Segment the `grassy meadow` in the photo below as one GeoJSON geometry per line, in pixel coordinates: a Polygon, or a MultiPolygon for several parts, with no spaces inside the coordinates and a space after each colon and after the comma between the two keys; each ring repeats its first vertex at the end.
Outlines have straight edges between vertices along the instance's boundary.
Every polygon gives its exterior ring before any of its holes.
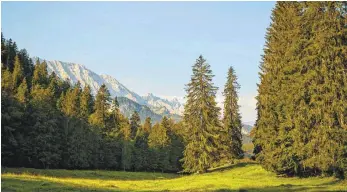
{"type": "Polygon", "coordinates": [[[176,174],[141,172],[106,171],[96,170],[46,170],[22,168],[2,168],[2,183],[1,188],[3,192],[19,191],[80,191],[87,192],[92,191],[97,192],[120,191],[221,191],[294,191],[347,191],[347,180],[341,180],[331,177],[325,178],[316,177],[306,178],[288,178],[277,176],[273,173],[266,171],[258,164],[251,162],[237,163],[239,164],[219,168],[205,174],[184,175],[176,174]]]}

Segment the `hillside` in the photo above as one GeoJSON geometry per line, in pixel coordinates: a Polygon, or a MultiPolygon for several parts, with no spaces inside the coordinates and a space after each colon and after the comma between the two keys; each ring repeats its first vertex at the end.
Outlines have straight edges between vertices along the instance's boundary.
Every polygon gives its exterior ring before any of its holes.
{"type": "MultiPolygon", "coordinates": [[[[46,60],[48,73],[54,72],[59,77],[64,80],[68,79],[70,83],[75,84],[78,80],[83,88],[86,85],[90,85],[92,94],[95,95],[102,84],[106,85],[112,97],[121,97],[126,98],[131,101],[128,101],[123,99],[120,103],[122,111],[125,115],[125,116],[130,117],[134,110],[135,110],[141,114],[141,121],[144,121],[147,116],[151,117],[154,122],[158,122],[163,116],[172,116],[175,120],[179,120],[181,115],[183,111],[183,104],[180,98],[175,97],[167,98],[162,98],[150,93],[144,96],[142,96],[130,90],[115,78],[109,75],[104,74],[100,75],[87,68],[87,67],[81,64],[59,61],[58,60],[48,61],[46,60]]],[[[44,59],[37,57],[32,58],[34,64],[38,58],[41,63],[44,59]]]]}
{"type": "Polygon", "coordinates": [[[151,117],[152,121],[154,122],[158,122],[161,120],[162,116],[153,112],[149,107],[145,105],[141,105],[132,100],[129,99],[125,97],[118,97],[117,99],[119,103],[119,107],[122,114],[129,118],[132,115],[133,111],[137,111],[139,113],[142,124],[146,118],[147,117],[151,117]]]}
{"type": "Polygon", "coordinates": [[[126,191],[220,191],[218,192],[227,191],[231,192],[235,191],[272,191],[270,192],[284,191],[347,191],[347,180],[340,181],[333,177],[325,178],[314,177],[308,178],[289,178],[279,177],[272,173],[265,171],[260,165],[252,163],[241,163],[223,168],[205,174],[185,176],[176,174],[133,172],[88,170],[90,171],[56,170],[22,169],[7,168],[2,170],[2,191],[16,191],[20,192],[29,191],[73,191],[88,192],[92,191],[97,192],[126,191]]]}

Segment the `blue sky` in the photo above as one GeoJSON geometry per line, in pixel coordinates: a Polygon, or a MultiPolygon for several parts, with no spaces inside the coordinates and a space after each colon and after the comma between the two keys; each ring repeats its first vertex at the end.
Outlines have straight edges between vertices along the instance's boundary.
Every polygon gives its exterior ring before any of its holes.
{"type": "Polygon", "coordinates": [[[2,30],[5,37],[14,39],[20,48],[26,48],[31,56],[37,56],[50,60],[58,60],[83,64],[98,74],[108,74],[113,76],[128,88],[140,94],[153,93],[157,95],[172,96],[185,96],[185,86],[189,81],[191,73],[191,67],[194,63],[196,58],[201,54],[207,59],[215,75],[214,82],[220,89],[217,99],[222,100],[220,96],[226,80],[226,74],[229,66],[233,66],[238,76],[241,87],[240,92],[240,102],[243,121],[254,121],[256,117],[254,96],[256,96],[260,60],[265,40],[266,29],[269,25],[271,12],[275,2],[2,2],[1,18],[2,30]]]}

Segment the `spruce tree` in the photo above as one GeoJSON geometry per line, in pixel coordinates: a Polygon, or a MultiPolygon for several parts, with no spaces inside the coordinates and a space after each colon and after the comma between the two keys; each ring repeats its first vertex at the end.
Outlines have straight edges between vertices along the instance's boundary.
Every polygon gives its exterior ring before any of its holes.
{"type": "MultiPolygon", "coordinates": [[[[4,90],[8,93],[12,92],[13,88],[13,77],[11,73],[8,68],[4,67],[3,67],[1,69],[1,85],[2,91],[4,90]]],[[[2,65],[3,66],[3,63],[2,65]]]]}
{"type": "Polygon", "coordinates": [[[48,77],[47,64],[45,61],[41,63],[37,59],[36,64],[34,70],[32,81],[32,84],[35,85],[39,85],[45,87],[48,85],[49,81],[48,77]]]}
{"type": "Polygon", "coordinates": [[[223,124],[227,133],[226,145],[227,145],[231,148],[226,152],[226,156],[235,159],[243,157],[242,144],[242,136],[241,131],[242,127],[241,118],[239,111],[238,98],[238,90],[240,87],[237,81],[237,77],[233,68],[231,66],[228,71],[228,75],[224,90],[224,109],[223,124]]]}
{"type": "Polygon", "coordinates": [[[132,169],[133,148],[133,144],[131,141],[131,130],[129,122],[130,121],[126,118],[125,118],[121,120],[120,129],[120,135],[122,140],[121,167],[124,171],[132,169]]]}
{"type": "Polygon", "coordinates": [[[143,127],[143,129],[144,131],[149,133],[151,131],[152,127],[151,118],[149,117],[148,116],[145,120],[143,127]]]}
{"type": "MultiPolygon", "coordinates": [[[[346,14],[347,6],[346,2],[307,2],[305,5],[306,11],[303,19],[311,20],[315,21],[307,24],[306,30],[312,35],[306,37],[306,44],[305,49],[301,52],[304,56],[299,61],[299,65],[304,69],[301,73],[301,82],[305,87],[298,90],[299,93],[306,94],[305,103],[305,107],[297,109],[295,118],[304,117],[305,126],[300,126],[300,120],[297,125],[307,130],[298,130],[298,132],[305,133],[305,137],[300,137],[300,141],[304,140],[304,145],[297,148],[302,147],[300,155],[303,167],[309,170],[311,174],[334,174],[339,177],[343,177],[343,171],[347,172],[346,165],[346,151],[345,151],[347,136],[347,130],[344,122],[347,120],[347,94],[346,83],[347,75],[346,71],[347,55],[347,42],[346,44],[347,30],[346,26],[347,16],[346,14]]],[[[305,99],[296,97],[299,102],[305,99]]]]}
{"type": "MultiPolygon", "coordinates": [[[[3,64],[6,60],[7,58],[7,54],[6,39],[4,37],[2,31],[1,34],[1,61],[3,64]]],[[[6,69],[7,65],[5,65],[1,67],[5,67],[6,69]]]]}
{"type": "Polygon", "coordinates": [[[2,165],[13,166],[17,166],[16,163],[19,156],[18,152],[20,148],[20,141],[18,136],[22,136],[23,132],[20,127],[23,127],[24,112],[21,104],[17,102],[17,100],[12,97],[8,92],[2,89],[1,98],[1,138],[1,160],[2,165]]]}
{"type": "Polygon", "coordinates": [[[218,162],[220,154],[220,148],[225,148],[220,139],[220,134],[223,129],[219,120],[220,108],[218,108],[215,100],[216,96],[217,87],[214,86],[212,82],[213,75],[210,66],[202,56],[199,57],[193,67],[193,74],[189,83],[186,88],[187,94],[187,101],[185,105],[184,119],[190,134],[185,148],[183,161],[184,161],[183,167],[185,172],[206,172],[208,168],[212,167],[218,162]]]}
{"type": "Polygon", "coordinates": [[[292,160],[293,150],[290,146],[292,138],[291,134],[285,133],[284,130],[291,130],[290,124],[284,122],[291,122],[291,120],[285,116],[284,111],[292,111],[282,107],[291,105],[285,105],[289,100],[283,97],[291,94],[283,94],[284,91],[291,91],[294,89],[287,87],[295,85],[290,83],[291,79],[285,77],[283,69],[290,68],[293,61],[293,54],[297,54],[295,48],[300,48],[294,43],[298,43],[300,30],[298,24],[300,17],[300,4],[297,2],[279,2],[273,11],[272,16],[272,21],[271,25],[268,29],[264,51],[263,60],[260,67],[261,71],[260,75],[261,83],[258,89],[257,104],[258,116],[255,128],[255,135],[254,140],[256,156],[258,160],[266,169],[274,171],[278,168],[278,172],[284,173],[289,170],[282,165],[296,166],[288,161],[292,160]],[[284,150],[285,146],[288,149],[284,150]],[[289,19],[282,19],[284,18],[291,18],[289,19]],[[281,142],[284,140],[288,142],[281,142]]]}
{"type": "Polygon", "coordinates": [[[14,66],[15,58],[18,52],[16,42],[13,42],[12,39],[9,39],[5,47],[7,48],[6,52],[6,56],[8,56],[4,59],[6,60],[2,60],[7,68],[8,68],[10,72],[13,72],[14,66]]]}
{"type": "Polygon", "coordinates": [[[148,140],[149,147],[151,148],[151,161],[150,159],[152,169],[157,170],[163,171],[168,169],[169,167],[169,151],[168,145],[169,147],[170,143],[167,127],[167,119],[168,118],[164,117],[161,123],[156,123],[153,127],[149,135],[148,140]]]}
{"type": "Polygon", "coordinates": [[[13,81],[12,85],[14,86],[13,89],[16,89],[22,81],[24,77],[22,63],[21,65],[21,61],[20,61],[18,56],[15,57],[14,67],[12,75],[12,79],[13,81]]]}
{"type": "Polygon", "coordinates": [[[137,111],[134,111],[134,112],[130,118],[130,122],[131,134],[131,139],[134,139],[138,130],[140,127],[140,117],[137,111]]]}
{"type": "MultiPolygon", "coordinates": [[[[149,135],[149,143],[150,147],[163,147],[168,145],[169,143],[169,138],[167,134],[167,130],[165,126],[163,126],[163,120],[162,120],[161,124],[157,123],[154,125],[149,135]]],[[[164,119],[166,117],[162,118],[164,119]]]]}
{"type": "Polygon", "coordinates": [[[63,100],[62,105],[62,110],[64,113],[66,115],[70,117],[79,117],[80,113],[80,95],[81,89],[79,84],[76,84],[73,88],[68,91],[67,92],[63,100]]]}
{"type": "MultiPolygon", "coordinates": [[[[32,161],[32,166],[39,168],[53,168],[58,166],[61,159],[61,133],[62,129],[61,128],[63,120],[60,115],[60,114],[56,109],[54,94],[51,89],[42,87],[41,84],[36,84],[31,91],[31,96],[32,100],[30,100],[31,111],[30,115],[31,125],[29,136],[31,140],[28,147],[30,149],[29,155],[32,161]]],[[[37,76],[46,79],[44,80],[40,79],[36,79],[38,83],[47,81],[48,76],[44,77],[40,75],[37,76]]],[[[41,71],[42,72],[40,68],[34,68],[41,71]]]]}
{"type": "Polygon", "coordinates": [[[149,116],[146,120],[146,121],[145,125],[141,126],[138,128],[134,143],[135,150],[134,151],[134,155],[133,162],[135,171],[142,170],[149,170],[150,166],[150,153],[148,143],[149,131],[148,126],[150,126],[151,122],[149,116]]]}
{"type": "Polygon", "coordinates": [[[62,88],[60,86],[60,81],[59,77],[54,73],[56,72],[52,72],[49,76],[48,80],[49,82],[48,88],[54,93],[54,97],[57,98],[59,98],[62,92],[62,88]]]}
{"type": "Polygon", "coordinates": [[[267,34],[263,60],[261,67],[259,91],[257,99],[258,118],[256,123],[254,139],[256,158],[266,169],[282,174],[293,175],[316,175],[324,173],[342,175],[345,165],[346,153],[344,149],[347,132],[344,128],[344,123],[346,115],[345,107],[346,99],[345,95],[346,69],[346,29],[345,25],[346,17],[346,3],[340,2],[301,2],[278,2],[273,12],[272,22],[267,34]]]}
{"type": "Polygon", "coordinates": [[[94,125],[98,126],[103,129],[107,128],[106,127],[106,122],[109,116],[108,109],[109,111],[110,105],[110,100],[111,102],[110,94],[105,84],[103,84],[99,89],[96,96],[94,108],[94,113],[90,116],[89,121],[94,125]]]}
{"type": "Polygon", "coordinates": [[[119,108],[119,105],[117,97],[116,97],[112,100],[111,107],[111,114],[110,118],[108,122],[109,125],[107,126],[111,129],[109,130],[115,134],[119,132],[120,130],[120,126],[122,118],[123,118],[119,108]]]}
{"type": "Polygon", "coordinates": [[[168,135],[169,135],[170,144],[168,148],[169,154],[169,168],[167,168],[168,171],[173,172],[177,172],[181,170],[182,170],[182,164],[180,160],[183,158],[184,144],[183,137],[175,130],[174,130],[172,126],[171,128],[168,135]]]}
{"type": "MultiPolygon", "coordinates": [[[[18,53],[19,60],[21,61],[23,68],[23,72],[24,76],[28,79],[30,79],[30,78],[32,75],[34,68],[34,67],[33,63],[26,50],[27,49],[21,49],[18,53]]],[[[27,81],[29,82],[31,81],[27,81]]]]}
{"type": "Polygon", "coordinates": [[[80,103],[80,117],[85,118],[83,119],[88,119],[91,113],[92,115],[94,103],[93,96],[91,93],[91,90],[89,85],[86,85],[83,89],[82,94],[81,92],[80,103]]]}
{"type": "Polygon", "coordinates": [[[18,88],[17,90],[16,97],[19,102],[25,105],[28,103],[29,99],[29,92],[27,82],[25,77],[22,82],[18,88]]]}

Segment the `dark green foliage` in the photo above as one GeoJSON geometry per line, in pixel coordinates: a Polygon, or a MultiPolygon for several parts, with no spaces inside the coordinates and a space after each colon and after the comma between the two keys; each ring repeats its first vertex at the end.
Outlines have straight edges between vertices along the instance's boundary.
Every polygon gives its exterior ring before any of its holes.
{"type": "Polygon", "coordinates": [[[261,80],[257,99],[258,119],[256,123],[254,141],[257,160],[267,169],[281,174],[294,175],[306,175],[333,174],[341,176],[346,170],[346,154],[345,150],[347,133],[345,122],[347,117],[346,64],[346,38],[347,34],[346,25],[346,2],[278,2],[272,14],[272,23],[268,30],[260,76],[261,80]]]}
{"type": "Polygon", "coordinates": [[[122,114],[120,113],[118,101],[116,96],[112,101],[111,105],[110,112],[107,123],[108,131],[108,132],[113,133],[119,133],[121,126],[121,122],[124,118],[122,114]]]}
{"type": "Polygon", "coordinates": [[[103,139],[102,152],[102,160],[99,160],[101,167],[108,169],[119,169],[119,168],[121,165],[121,154],[122,156],[121,144],[119,140],[117,140],[117,138],[110,136],[108,136],[103,139]]]}
{"type": "Polygon", "coordinates": [[[134,146],[135,148],[133,156],[134,156],[133,160],[134,168],[135,171],[146,171],[151,169],[150,165],[152,164],[150,161],[150,152],[148,144],[148,140],[149,134],[151,130],[151,118],[147,117],[144,125],[139,127],[137,130],[136,136],[134,142],[134,146]]]}
{"type": "MultiPolygon", "coordinates": [[[[187,102],[185,106],[184,121],[175,123],[172,119],[155,114],[147,107],[125,98],[111,98],[106,86],[102,84],[94,100],[89,85],[81,87],[80,83],[71,86],[68,80],[62,80],[53,73],[49,75],[46,62],[37,60],[35,67],[25,49],[18,51],[17,44],[10,39],[6,40],[1,33],[1,86],[2,166],[49,168],[88,169],[104,169],[140,171],[159,171],[176,172],[182,170],[186,172],[205,172],[210,168],[230,160],[242,157],[241,119],[237,103],[239,86],[233,68],[229,69],[228,78],[224,91],[225,98],[223,122],[219,120],[220,110],[216,105],[215,97],[217,89],[212,82],[213,75],[210,66],[201,55],[193,66],[193,74],[187,88],[187,102]],[[160,122],[152,126],[152,122],[160,122]],[[131,108],[125,109],[124,104],[131,108]]],[[[252,133],[255,157],[265,169],[281,174],[302,176],[311,175],[333,175],[344,178],[347,174],[347,51],[346,2],[278,2],[273,11],[271,24],[266,35],[266,43],[262,60],[257,100],[258,119],[252,133]]]]}
{"type": "Polygon", "coordinates": [[[148,137],[149,133],[145,131],[141,131],[136,137],[134,143],[134,148],[135,148],[133,156],[134,156],[133,160],[134,168],[135,171],[146,171],[150,169],[151,162],[150,161],[150,153],[148,143],[148,137]]]}
{"type": "Polygon", "coordinates": [[[34,69],[33,61],[30,58],[26,50],[24,48],[17,53],[17,57],[18,56],[20,61],[23,68],[23,73],[25,77],[29,79],[29,83],[30,82],[34,69]]]}
{"type": "Polygon", "coordinates": [[[59,129],[61,121],[62,120],[58,110],[56,109],[54,103],[53,94],[48,88],[44,89],[39,85],[35,85],[32,90],[31,93],[32,100],[30,100],[31,112],[30,110],[31,129],[29,133],[29,137],[31,138],[30,147],[30,154],[32,163],[34,167],[48,168],[51,167],[57,167],[61,159],[60,152],[60,138],[61,134],[59,129]]]}
{"type": "Polygon", "coordinates": [[[134,139],[136,135],[138,130],[140,127],[140,119],[139,115],[135,110],[130,119],[130,127],[131,131],[130,138],[133,139],[134,139]]]}
{"type": "Polygon", "coordinates": [[[15,58],[18,52],[16,43],[11,40],[13,39],[5,40],[2,35],[2,50],[1,54],[2,54],[1,60],[4,65],[4,67],[9,69],[10,72],[12,72],[14,67],[15,58]]]}
{"type": "Polygon", "coordinates": [[[99,89],[97,94],[96,97],[94,108],[94,113],[89,117],[89,121],[90,123],[103,129],[104,131],[106,128],[106,124],[108,117],[109,114],[108,111],[110,107],[110,100],[111,100],[109,91],[108,91],[106,86],[104,83],[99,89]]]}
{"type": "Polygon", "coordinates": [[[8,93],[2,90],[1,103],[1,126],[2,130],[1,137],[2,142],[1,145],[1,152],[2,164],[12,166],[16,165],[18,156],[18,152],[21,146],[20,147],[19,139],[22,137],[21,132],[22,126],[21,120],[24,115],[24,110],[20,103],[15,99],[8,93]]]}
{"type": "MultiPolygon", "coordinates": [[[[152,129],[151,119],[147,118],[143,126],[141,124],[140,115],[135,111],[130,120],[121,113],[119,98],[115,98],[111,101],[110,95],[105,85],[101,86],[94,100],[89,86],[87,85],[82,89],[79,82],[71,86],[68,80],[61,80],[54,72],[48,75],[47,64],[38,60],[34,68],[25,50],[17,51],[15,43],[3,39],[2,48],[6,47],[2,52],[2,58],[7,58],[1,67],[2,109],[2,166],[49,168],[84,169],[102,169],[148,171],[152,170],[165,171],[180,171],[180,165],[176,160],[181,158],[182,150],[180,137],[172,137],[172,147],[168,141],[162,146],[153,150],[149,148],[149,135],[152,129]],[[154,152],[154,157],[160,157],[155,162],[151,162],[154,152]]],[[[169,128],[175,123],[165,118],[160,128],[164,129],[165,138],[169,138],[174,133],[168,133],[169,128]]],[[[157,136],[158,141],[152,141],[158,143],[162,142],[161,138],[157,136]]],[[[146,110],[139,110],[142,115],[146,114],[146,110]]]]}
{"type": "MultiPolygon", "coordinates": [[[[6,41],[4,37],[2,31],[1,33],[1,62],[3,63],[7,58],[6,42],[6,41]]],[[[8,66],[2,66],[3,69],[3,67],[5,68],[8,66]]]]}
{"type": "Polygon", "coordinates": [[[171,142],[168,134],[169,130],[168,129],[169,124],[168,120],[165,116],[162,120],[161,124],[156,123],[153,127],[150,133],[148,140],[152,155],[151,156],[151,161],[153,164],[153,169],[162,171],[168,168],[169,168],[169,155],[170,151],[169,147],[171,142]]]}
{"type": "Polygon", "coordinates": [[[167,132],[169,139],[170,143],[167,148],[169,152],[168,157],[168,166],[167,170],[171,172],[177,172],[181,170],[182,170],[182,164],[180,160],[183,158],[184,145],[183,138],[179,133],[179,131],[184,128],[182,127],[181,127],[177,124],[175,124],[173,119],[168,119],[166,123],[164,123],[164,117],[162,121],[164,125],[165,127],[166,125],[167,132]]]}
{"type": "Polygon", "coordinates": [[[224,155],[230,160],[244,157],[243,156],[242,145],[242,135],[241,131],[242,127],[241,118],[239,111],[238,98],[238,92],[237,92],[240,87],[237,82],[237,78],[233,68],[230,66],[228,73],[227,81],[225,85],[224,92],[225,99],[224,102],[224,111],[223,122],[227,137],[223,139],[226,143],[226,145],[230,147],[224,155]]]}

